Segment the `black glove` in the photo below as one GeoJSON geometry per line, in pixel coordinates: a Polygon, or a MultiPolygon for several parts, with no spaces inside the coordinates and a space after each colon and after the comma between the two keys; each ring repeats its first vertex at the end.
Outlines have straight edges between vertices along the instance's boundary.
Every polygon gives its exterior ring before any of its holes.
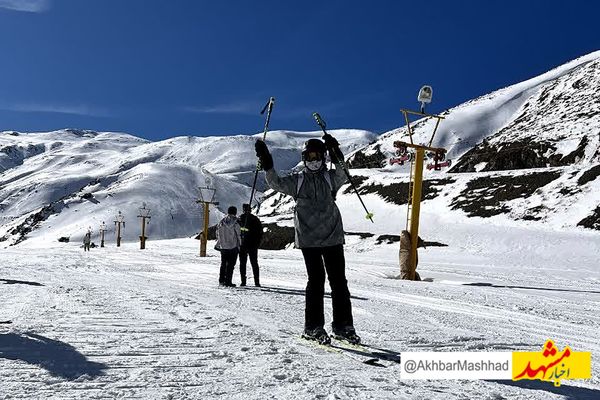
{"type": "Polygon", "coordinates": [[[274,165],[272,156],[269,152],[268,148],[265,142],[261,140],[257,140],[255,144],[255,148],[256,154],[259,159],[260,164],[260,168],[266,171],[272,169],[274,165]]]}
{"type": "Polygon", "coordinates": [[[322,138],[329,153],[331,159],[334,163],[344,159],[343,155],[339,147],[339,143],[334,137],[327,133],[322,138]]]}

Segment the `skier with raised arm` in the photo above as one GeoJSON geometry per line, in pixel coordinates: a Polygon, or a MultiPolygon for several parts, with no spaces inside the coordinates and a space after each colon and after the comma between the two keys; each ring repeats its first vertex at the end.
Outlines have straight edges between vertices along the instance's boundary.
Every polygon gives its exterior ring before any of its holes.
{"type": "Polygon", "coordinates": [[[329,344],[331,340],[324,327],[324,305],[323,301],[325,278],[327,273],[331,289],[333,313],[332,330],[335,338],[358,344],[360,340],[355,331],[353,321],[350,297],[345,274],[344,241],[344,233],[341,215],[335,201],[335,195],[341,186],[348,180],[340,164],[343,159],[337,140],[328,134],[324,134],[323,140],[311,139],[305,142],[301,156],[305,167],[299,174],[283,177],[278,176],[273,164],[273,159],[264,141],[257,140],[255,147],[261,166],[266,172],[266,181],[273,190],[292,196],[296,202],[294,223],[295,227],[295,246],[302,250],[308,277],[305,296],[305,315],[304,338],[315,340],[322,344],[329,344]],[[327,170],[325,156],[328,151],[332,161],[337,167],[333,170],[327,170]]]}

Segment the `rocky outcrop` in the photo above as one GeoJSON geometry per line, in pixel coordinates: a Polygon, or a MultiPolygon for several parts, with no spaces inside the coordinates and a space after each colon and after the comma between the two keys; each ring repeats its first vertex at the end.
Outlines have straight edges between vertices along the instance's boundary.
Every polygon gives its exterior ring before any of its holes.
{"type": "Polygon", "coordinates": [[[370,149],[368,153],[364,150],[360,150],[350,156],[348,160],[348,164],[349,168],[380,168],[386,165],[388,157],[381,151],[380,146],[376,146],[372,149],[370,149]]]}
{"type": "Polygon", "coordinates": [[[469,217],[489,217],[511,211],[510,207],[505,204],[508,201],[520,198],[527,198],[538,189],[548,184],[561,176],[561,172],[557,171],[548,171],[517,176],[513,175],[497,176],[486,176],[474,179],[468,182],[466,188],[454,199],[450,205],[452,209],[461,209],[466,212],[469,217]]]}

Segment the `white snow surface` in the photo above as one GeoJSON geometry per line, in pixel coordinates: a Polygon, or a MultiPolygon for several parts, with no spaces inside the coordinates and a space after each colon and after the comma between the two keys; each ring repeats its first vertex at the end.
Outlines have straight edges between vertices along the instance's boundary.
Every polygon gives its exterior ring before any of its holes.
{"type": "MultiPolygon", "coordinates": [[[[364,239],[349,234],[346,246],[347,273],[356,328],[370,354],[328,352],[299,338],[303,325],[305,273],[300,250],[260,251],[262,291],[254,287],[226,289],[217,287],[219,257],[212,249],[206,258],[198,257],[198,241],[190,239],[150,241],[143,252],[133,242],[116,249],[114,244],[85,253],[78,245],[28,241],[0,252],[0,320],[12,320],[13,324],[0,324],[0,399],[102,399],[106,398],[151,399],[476,399],[597,399],[600,392],[599,363],[594,363],[591,381],[564,381],[558,389],[550,383],[499,381],[402,381],[397,356],[402,351],[539,351],[547,338],[553,339],[560,348],[569,345],[573,350],[600,353],[600,274],[597,263],[600,246],[597,233],[495,225],[475,220],[426,219],[427,237],[449,245],[420,250],[419,274],[430,282],[412,282],[390,279],[398,274],[398,244],[375,244],[375,237],[364,239]],[[386,354],[375,367],[360,362],[376,354],[386,354]]],[[[358,212],[346,211],[342,213],[349,230],[359,229],[358,212]]],[[[325,297],[326,323],[331,322],[331,300],[325,297]]],[[[401,208],[386,217],[391,221],[402,221],[401,208]]],[[[240,283],[237,266],[233,282],[240,283]]]]}

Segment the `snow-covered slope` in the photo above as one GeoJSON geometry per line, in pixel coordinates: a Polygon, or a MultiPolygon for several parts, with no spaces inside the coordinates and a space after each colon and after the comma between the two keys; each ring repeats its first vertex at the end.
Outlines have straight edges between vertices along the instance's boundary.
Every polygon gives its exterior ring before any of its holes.
{"type": "MultiPolygon", "coordinates": [[[[494,92],[445,111],[432,146],[444,147],[453,163],[449,171],[425,171],[426,185],[438,186],[440,197],[446,201],[436,201],[439,213],[458,211],[467,216],[489,217],[502,214],[510,220],[541,221],[558,228],[578,226],[600,230],[600,114],[600,102],[597,91],[600,86],[600,51],[580,58],[537,77],[494,92]],[[438,184],[441,178],[446,185],[438,184]]],[[[409,141],[406,126],[385,133],[375,142],[351,155],[350,162],[355,167],[377,168],[379,175],[369,174],[369,181],[363,181],[362,190],[366,192],[376,192],[385,199],[387,192],[396,191],[396,203],[401,202],[399,188],[392,188],[386,175],[406,183],[410,164],[389,166],[386,161],[395,154],[394,141],[409,141]]],[[[413,142],[421,144],[429,142],[435,123],[434,119],[421,119],[414,122],[413,142]]],[[[507,218],[501,218],[501,223],[508,223],[507,218]]]]}
{"type": "MultiPolygon", "coordinates": [[[[440,114],[445,117],[439,128],[432,145],[448,149],[448,158],[457,159],[476,146],[497,144],[496,149],[487,149],[480,162],[499,157],[493,150],[505,151],[502,145],[518,142],[520,151],[525,154],[537,149],[539,143],[548,143],[542,154],[547,150],[546,158],[556,154],[567,155],[577,148],[583,137],[587,137],[585,156],[576,160],[582,162],[597,162],[600,130],[600,105],[597,89],[600,84],[600,50],[565,64],[539,76],[467,102],[440,114]]],[[[359,152],[370,157],[374,164],[385,160],[395,152],[393,142],[399,140],[409,141],[407,130],[404,126],[385,133],[374,143],[359,152]],[[378,157],[374,156],[378,152],[384,153],[378,157]]],[[[413,139],[415,143],[428,143],[435,124],[434,119],[420,119],[413,123],[413,139]]],[[[525,163],[521,165],[507,165],[503,168],[498,167],[494,170],[546,166],[525,163]]]]}
{"type": "MultiPolygon", "coordinates": [[[[125,240],[136,240],[139,233],[137,218],[139,208],[145,202],[152,211],[148,234],[152,239],[190,236],[198,232],[201,225],[200,210],[195,201],[198,197],[198,187],[208,185],[217,188],[216,199],[221,205],[211,210],[211,217],[214,222],[230,204],[240,206],[249,199],[251,182],[255,166],[254,141],[261,135],[214,137],[178,137],[158,142],[150,142],[127,134],[73,130],[39,133],[0,132],[0,246],[19,242],[28,237],[51,241],[66,236],[78,241],[90,225],[95,232],[103,220],[110,226],[119,209],[126,217],[125,240]]],[[[285,171],[294,167],[299,162],[301,145],[310,137],[320,137],[320,132],[301,132],[275,131],[269,133],[267,140],[278,168],[285,171]]],[[[369,132],[356,130],[331,131],[343,140],[345,152],[350,152],[371,142],[377,136],[369,132]]]]}

